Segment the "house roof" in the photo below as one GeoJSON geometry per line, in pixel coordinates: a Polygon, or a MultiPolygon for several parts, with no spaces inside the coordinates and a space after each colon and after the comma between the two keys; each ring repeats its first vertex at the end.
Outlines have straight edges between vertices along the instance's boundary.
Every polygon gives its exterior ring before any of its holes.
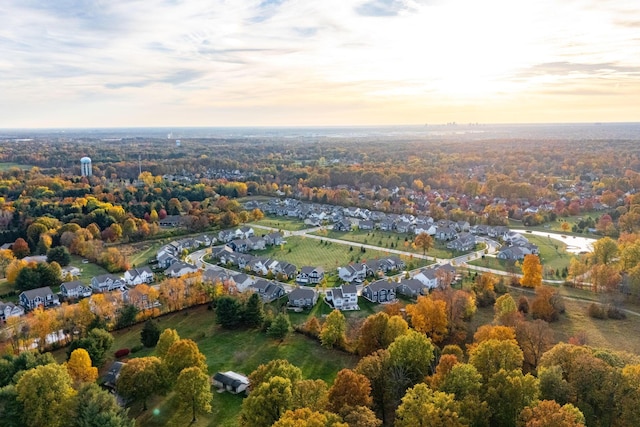
{"type": "Polygon", "coordinates": [[[53,295],[51,288],[47,286],[48,287],[43,287],[35,289],[25,291],[21,292],[30,300],[35,299],[33,298],[39,297],[44,298],[49,295],[53,295]]]}
{"type": "Polygon", "coordinates": [[[76,289],[80,287],[85,287],[85,285],[83,282],[79,281],[69,281],[71,282],[66,282],[61,284],[61,288],[63,287],[68,290],[76,289]]]}
{"type": "Polygon", "coordinates": [[[365,289],[368,288],[372,291],[376,292],[381,290],[390,289],[395,289],[397,284],[393,282],[389,282],[385,279],[381,280],[379,280],[372,283],[365,287],[365,289]]]}
{"type": "Polygon", "coordinates": [[[355,285],[342,285],[341,288],[343,294],[353,294],[357,293],[357,286],[355,285]]]}
{"type": "Polygon", "coordinates": [[[243,384],[247,385],[249,384],[249,380],[246,376],[230,371],[222,373],[220,371],[213,376],[214,381],[217,381],[221,383],[226,386],[230,386],[236,388],[243,384]]]}
{"type": "Polygon", "coordinates": [[[291,300],[306,299],[311,299],[315,298],[316,294],[315,290],[311,288],[297,288],[293,290],[288,294],[288,298],[291,302],[291,300]]]}
{"type": "Polygon", "coordinates": [[[115,388],[116,382],[122,368],[125,364],[124,362],[116,361],[110,366],[108,373],[104,377],[103,384],[108,387],[115,388]]]}
{"type": "Polygon", "coordinates": [[[416,279],[403,279],[398,286],[405,286],[413,291],[417,291],[417,292],[425,288],[427,286],[423,284],[423,283],[416,279]]]}

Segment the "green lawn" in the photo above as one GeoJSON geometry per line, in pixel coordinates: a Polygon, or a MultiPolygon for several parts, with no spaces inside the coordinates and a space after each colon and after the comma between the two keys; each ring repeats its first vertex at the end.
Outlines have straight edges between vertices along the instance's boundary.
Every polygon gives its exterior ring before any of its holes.
{"type": "Polygon", "coordinates": [[[29,170],[35,166],[31,165],[27,165],[10,162],[0,162],[0,171],[7,171],[11,169],[12,168],[18,168],[24,170],[29,170]]]}
{"type": "MultiPolygon", "coordinates": [[[[321,236],[325,236],[329,238],[338,239],[361,244],[368,244],[377,246],[383,248],[388,248],[421,254],[424,252],[420,249],[412,246],[415,235],[402,233],[386,232],[375,230],[368,231],[364,230],[355,230],[346,232],[342,232],[325,229],[312,233],[321,236]]],[[[426,255],[441,258],[451,258],[464,254],[460,252],[454,252],[446,248],[447,245],[434,240],[435,246],[428,251],[426,255]]]]}
{"type": "Polygon", "coordinates": [[[79,280],[86,284],[90,284],[92,277],[96,276],[109,273],[105,269],[98,265],[90,262],[88,263],[82,263],[83,258],[72,254],[70,265],[77,267],[81,270],[81,275],[79,280]]]}
{"type": "Polygon", "coordinates": [[[148,265],[148,260],[155,257],[158,250],[167,243],[170,241],[169,240],[162,240],[148,241],[132,244],[119,246],[120,250],[127,254],[131,266],[139,267],[148,265]]]}
{"type": "MultiPolygon", "coordinates": [[[[265,217],[262,219],[247,225],[255,224],[278,229],[292,231],[296,231],[308,228],[311,228],[300,220],[295,218],[279,217],[265,217]]],[[[256,229],[256,234],[261,234],[257,231],[256,229]]]]}
{"type": "MultiPolygon", "coordinates": [[[[330,272],[335,271],[338,267],[347,265],[351,262],[356,262],[380,258],[390,256],[387,252],[368,249],[363,253],[357,244],[352,245],[326,242],[317,239],[294,236],[286,237],[287,243],[281,247],[279,246],[268,248],[264,250],[252,252],[254,255],[272,257],[278,260],[290,262],[298,267],[309,266],[319,266],[324,268],[326,272],[330,272]]],[[[407,265],[412,264],[415,268],[429,264],[426,260],[414,258],[403,257],[403,259],[407,265]]]]}
{"type": "MultiPolygon", "coordinates": [[[[196,341],[200,349],[206,356],[210,374],[220,371],[232,370],[242,373],[249,374],[259,366],[271,360],[280,358],[288,360],[301,369],[305,378],[326,380],[330,384],[340,369],[354,367],[358,360],[355,356],[322,348],[317,341],[298,334],[291,334],[283,343],[267,338],[263,332],[252,330],[244,330],[228,331],[220,329],[215,323],[214,311],[208,311],[204,306],[165,316],[158,319],[161,330],[168,327],[176,329],[182,338],[190,338],[196,341]]],[[[213,414],[200,419],[194,426],[235,426],[242,400],[241,396],[214,393],[213,414]]],[[[138,426],[161,426],[166,424],[173,411],[174,403],[171,395],[164,398],[157,398],[150,406],[150,410],[138,417],[138,426]],[[152,415],[155,408],[159,409],[159,415],[152,415]]],[[[114,333],[115,339],[112,352],[120,348],[130,348],[139,343],[142,323],[131,328],[114,333]]],[[[137,357],[155,354],[153,349],[145,349],[132,356],[137,357]]],[[[131,411],[132,416],[138,416],[141,411],[135,406],[131,411]]]]}

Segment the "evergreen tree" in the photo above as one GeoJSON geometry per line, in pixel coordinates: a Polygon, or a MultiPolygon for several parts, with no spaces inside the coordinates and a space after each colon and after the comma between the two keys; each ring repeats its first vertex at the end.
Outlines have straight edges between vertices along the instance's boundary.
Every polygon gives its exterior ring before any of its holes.
{"type": "Polygon", "coordinates": [[[252,327],[258,327],[262,325],[264,318],[263,302],[258,294],[254,292],[250,297],[246,303],[243,317],[246,325],[252,327]]]}
{"type": "Polygon", "coordinates": [[[279,313],[275,318],[271,324],[267,331],[267,335],[275,339],[279,339],[281,340],[285,338],[291,330],[291,326],[288,315],[284,313],[279,313]]]}
{"type": "Polygon", "coordinates": [[[145,323],[141,331],[141,340],[142,344],[146,347],[154,347],[158,342],[161,333],[157,323],[150,319],[148,319],[145,323]]]}

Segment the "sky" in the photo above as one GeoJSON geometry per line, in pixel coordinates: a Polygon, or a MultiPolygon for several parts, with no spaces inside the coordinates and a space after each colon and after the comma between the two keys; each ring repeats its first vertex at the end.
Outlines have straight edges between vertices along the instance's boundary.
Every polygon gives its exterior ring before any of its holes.
{"type": "Polygon", "coordinates": [[[301,126],[487,123],[619,122],[640,121],[640,8],[635,0],[251,0],[0,0],[0,128],[183,126],[301,126]]]}

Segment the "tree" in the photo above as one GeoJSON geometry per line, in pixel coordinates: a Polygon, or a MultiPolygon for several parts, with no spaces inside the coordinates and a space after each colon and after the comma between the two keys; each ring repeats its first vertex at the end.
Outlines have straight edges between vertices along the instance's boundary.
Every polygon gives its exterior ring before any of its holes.
{"type": "Polygon", "coordinates": [[[22,238],[18,238],[14,243],[12,246],[12,250],[16,258],[21,259],[29,255],[30,253],[30,249],[28,243],[22,238]]]}
{"type": "Polygon", "coordinates": [[[160,335],[156,347],[156,353],[160,358],[164,358],[172,344],[181,339],[180,338],[176,330],[167,328],[160,335]]]}
{"type": "Polygon", "coordinates": [[[280,359],[274,359],[265,364],[260,365],[258,368],[249,375],[249,382],[252,389],[258,387],[261,383],[268,382],[270,378],[278,376],[289,380],[291,384],[295,384],[302,379],[302,373],[300,369],[286,360],[280,359]]]}
{"type": "Polygon", "coordinates": [[[65,246],[58,246],[52,248],[47,251],[47,262],[50,263],[54,261],[58,263],[62,267],[69,265],[71,258],[70,254],[68,250],[65,246]]]}
{"type": "Polygon", "coordinates": [[[445,393],[431,390],[426,384],[419,384],[408,390],[396,412],[396,420],[394,426],[399,427],[461,427],[465,425],[459,418],[459,406],[455,401],[452,395],[445,393]]]}
{"type": "Polygon", "coordinates": [[[327,317],[322,327],[322,330],[320,334],[320,339],[323,346],[331,348],[335,346],[339,347],[344,346],[346,339],[345,330],[346,332],[346,321],[343,314],[340,310],[334,309],[327,317]]]}
{"type": "Polygon", "coordinates": [[[135,420],[128,417],[127,411],[118,405],[115,396],[107,391],[100,388],[96,383],[83,384],[74,398],[73,407],[73,412],[74,416],[69,421],[70,427],[135,427],[135,420]]]}
{"type": "Polygon", "coordinates": [[[534,319],[541,319],[550,322],[558,320],[560,312],[560,307],[557,306],[559,296],[556,296],[556,292],[551,288],[547,286],[539,286],[536,290],[536,296],[531,305],[531,313],[534,319]]]}
{"type": "Polygon", "coordinates": [[[434,347],[430,340],[424,334],[411,330],[406,334],[398,337],[389,347],[389,361],[391,366],[399,368],[405,371],[413,384],[419,382],[429,373],[434,356],[434,347]]]}
{"type": "Polygon", "coordinates": [[[8,249],[0,249],[0,277],[5,277],[7,272],[8,267],[15,258],[15,257],[12,251],[8,249]]]}
{"type": "Polygon", "coordinates": [[[339,412],[343,419],[349,427],[382,427],[382,421],[376,417],[376,415],[370,408],[362,406],[346,406],[339,412]]]}
{"type": "Polygon", "coordinates": [[[49,364],[36,367],[25,372],[20,378],[16,385],[17,397],[23,406],[24,410],[23,414],[24,420],[28,426],[39,427],[65,427],[71,416],[69,408],[71,400],[75,392],[71,386],[72,380],[64,366],[55,364],[49,364]]]}
{"type": "Polygon", "coordinates": [[[424,232],[421,232],[415,237],[414,242],[414,246],[423,250],[423,256],[432,248],[434,244],[432,236],[424,232]]]}
{"type": "Polygon", "coordinates": [[[261,326],[264,319],[264,312],[262,299],[260,297],[257,293],[253,293],[246,302],[245,306],[243,319],[245,324],[250,327],[257,327],[261,326]]]}
{"type": "Polygon", "coordinates": [[[179,410],[184,411],[190,411],[192,415],[192,423],[196,422],[196,415],[199,413],[211,413],[211,401],[213,397],[211,392],[211,388],[208,375],[197,367],[190,367],[182,370],[179,375],[176,382],[175,387],[179,410]]]}
{"type": "Polygon", "coordinates": [[[554,401],[543,400],[538,402],[535,406],[528,406],[523,409],[519,416],[519,425],[523,427],[585,427],[585,420],[583,415],[578,408],[570,404],[560,405],[554,401]]]}
{"type": "Polygon", "coordinates": [[[349,369],[342,369],[338,373],[333,385],[329,390],[328,398],[329,402],[328,409],[338,414],[345,406],[360,406],[369,407],[372,405],[371,390],[371,386],[368,378],[349,369]]]}
{"type": "Polygon", "coordinates": [[[137,317],[139,310],[135,305],[131,304],[124,304],[120,309],[118,315],[116,323],[116,328],[124,328],[132,325],[136,323],[137,317]]]}
{"type": "Polygon", "coordinates": [[[13,259],[9,264],[6,269],[6,276],[8,284],[12,285],[15,284],[20,271],[28,266],[28,264],[26,261],[19,259],[13,259]]]}
{"type": "Polygon", "coordinates": [[[163,393],[167,387],[166,372],[160,359],[156,357],[142,357],[129,360],[121,369],[116,385],[119,394],[124,398],[131,401],[141,401],[143,404],[143,410],[147,410],[147,402],[148,398],[154,395],[163,393]]]}
{"type": "Polygon", "coordinates": [[[317,380],[302,380],[295,382],[292,391],[292,408],[308,408],[315,411],[322,411],[328,406],[328,387],[325,381],[319,379],[317,380]]]}
{"type": "Polygon", "coordinates": [[[104,363],[106,352],[110,349],[113,342],[113,336],[107,331],[102,329],[94,328],[89,333],[86,338],[80,338],[82,339],[72,341],[68,350],[68,357],[70,357],[73,351],[78,348],[82,348],[87,351],[91,359],[93,367],[99,367],[104,363]]]}
{"type": "Polygon", "coordinates": [[[494,322],[505,325],[513,325],[515,321],[518,310],[515,302],[511,295],[507,293],[499,297],[496,301],[494,305],[494,322]]]}
{"type": "Polygon", "coordinates": [[[515,340],[502,340],[490,339],[481,343],[470,351],[469,358],[469,363],[473,365],[483,377],[485,382],[501,369],[508,371],[521,369],[524,357],[522,351],[515,340]]]}
{"type": "Polygon", "coordinates": [[[223,328],[230,329],[239,326],[242,320],[243,312],[243,308],[241,303],[236,297],[228,296],[221,296],[216,302],[216,320],[223,328]]]}
{"type": "Polygon", "coordinates": [[[239,425],[249,427],[267,427],[271,426],[289,409],[291,409],[292,399],[292,384],[289,379],[275,376],[266,381],[256,385],[247,398],[243,400],[240,416],[239,425]]]}
{"type": "Polygon", "coordinates": [[[486,400],[492,412],[491,425],[500,426],[514,426],[521,410],[530,405],[537,399],[539,392],[537,381],[531,374],[523,375],[520,369],[510,370],[501,369],[491,376],[487,384],[486,400]]]}
{"type": "Polygon", "coordinates": [[[605,237],[600,239],[593,243],[592,262],[595,264],[602,264],[606,265],[610,263],[617,255],[619,250],[617,244],[614,240],[609,237],[605,237]]]}
{"type": "Polygon", "coordinates": [[[150,319],[148,319],[145,323],[141,331],[141,342],[144,346],[149,348],[154,346],[158,343],[160,336],[160,330],[156,322],[150,319]]]}
{"type": "MultiPolygon", "coordinates": [[[[482,342],[486,341],[490,339],[503,340],[515,340],[516,336],[515,329],[511,327],[506,326],[494,325],[483,325],[479,327],[474,335],[474,344],[478,344],[482,342]]],[[[469,348],[476,347],[474,345],[469,348]]]]}
{"type": "Polygon", "coordinates": [[[283,340],[289,333],[291,329],[291,324],[288,315],[285,313],[279,313],[275,318],[267,330],[267,335],[271,337],[271,338],[283,340]]]}
{"type": "Polygon", "coordinates": [[[407,313],[410,317],[411,324],[414,329],[425,334],[431,338],[434,342],[438,343],[443,340],[447,333],[447,307],[445,302],[441,300],[433,300],[432,298],[424,296],[419,296],[416,304],[410,304],[406,306],[407,313]]]}
{"type": "Polygon", "coordinates": [[[91,359],[87,351],[81,347],[73,351],[66,365],[67,370],[74,383],[76,386],[83,383],[92,383],[96,381],[98,377],[98,370],[96,367],[92,367],[91,363],[91,359]]]}
{"type": "Polygon", "coordinates": [[[359,331],[359,335],[357,347],[358,354],[362,356],[372,353],[377,350],[387,348],[397,337],[406,333],[408,329],[406,321],[399,316],[390,316],[383,312],[379,312],[366,318],[359,331]]]}
{"type": "Polygon", "coordinates": [[[293,410],[288,410],[281,416],[277,422],[273,424],[273,427],[350,427],[348,424],[341,422],[339,417],[335,414],[318,411],[314,411],[308,408],[300,408],[293,410]]]}
{"type": "Polygon", "coordinates": [[[520,284],[525,287],[534,288],[542,284],[542,266],[540,260],[538,256],[534,254],[526,254],[522,266],[523,275],[520,280],[520,284]]]}
{"type": "Polygon", "coordinates": [[[444,380],[440,383],[439,390],[450,394],[454,395],[456,400],[460,401],[470,395],[476,395],[480,392],[482,384],[482,377],[475,367],[473,365],[465,363],[459,363],[452,366],[450,371],[444,378],[444,380]]]}
{"type": "Polygon", "coordinates": [[[174,381],[183,369],[190,367],[196,367],[206,374],[207,370],[206,359],[205,355],[201,353],[196,343],[189,339],[181,339],[172,344],[163,360],[169,374],[174,381]]]}
{"type": "Polygon", "coordinates": [[[525,321],[520,321],[516,323],[516,337],[521,349],[523,350],[524,360],[528,365],[535,369],[540,359],[544,353],[552,347],[553,339],[553,333],[548,323],[541,319],[537,319],[531,322],[525,321]]]}
{"type": "Polygon", "coordinates": [[[388,412],[385,410],[388,402],[390,378],[389,374],[390,364],[390,356],[388,350],[378,350],[370,355],[363,357],[358,363],[355,369],[356,372],[365,376],[369,379],[371,386],[371,394],[373,401],[374,409],[386,423],[388,412]]]}

